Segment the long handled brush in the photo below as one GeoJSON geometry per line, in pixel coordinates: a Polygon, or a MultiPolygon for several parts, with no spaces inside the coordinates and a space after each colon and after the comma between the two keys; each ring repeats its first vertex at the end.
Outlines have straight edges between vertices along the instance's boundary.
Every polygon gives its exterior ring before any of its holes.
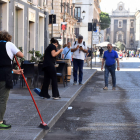
{"type": "MultiPolygon", "coordinates": [[[[24,74],[22,74],[24,80],[28,89],[33,101],[38,113],[40,118],[42,122],[41,122],[39,127],[40,127],[46,130],[49,129],[48,125],[44,122],[39,110],[33,96],[30,89],[28,84],[25,78],[24,74]]],[[[15,59],[19,68],[20,70],[21,68],[17,60],[16,56],[14,56],[15,59]]]]}

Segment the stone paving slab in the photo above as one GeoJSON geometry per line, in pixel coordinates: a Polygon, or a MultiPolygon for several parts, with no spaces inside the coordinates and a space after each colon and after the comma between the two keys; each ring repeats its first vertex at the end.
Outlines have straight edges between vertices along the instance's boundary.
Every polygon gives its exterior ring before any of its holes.
{"type": "MultiPolygon", "coordinates": [[[[4,119],[9,123],[12,124],[12,128],[9,130],[1,130],[0,133],[0,140],[40,140],[47,134],[48,130],[46,131],[38,127],[41,121],[34,105],[29,93],[27,89],[21,88],[19,87],[21,86],[17,86],[11,90],[8,102],[7,104],[7,108],[4,119]]],[[[83,81],[84,85],[79,85],[73,86],[72,82],[73,80],[71,77],[71,82],[65,88],[61,85],[59,85],[59,90],[61,98],[60,100],[47,99],[43,99],[34,93],[32,89],[31,90],[33,94],[35,100],[43,118],[44,122],[46,122],[50,128],[53,126],[63,113],[84,87],[85,85],[96,72],[98,70],[94,69],[86,69],[85,67],[84,72],[83,81]]],[[[50,95],[51,95],[51,90],[49,91],[50,95]]]]}

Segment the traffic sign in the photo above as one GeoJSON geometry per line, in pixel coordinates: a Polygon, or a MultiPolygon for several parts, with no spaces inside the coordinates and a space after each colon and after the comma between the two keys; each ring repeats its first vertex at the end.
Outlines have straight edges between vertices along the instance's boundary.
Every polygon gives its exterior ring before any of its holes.
{"type": "Polygon", "coordinates": [[[67,22],[62,22],[61,24],[61,28],[62,30],[66,30],[67,28],[67,22]]]}

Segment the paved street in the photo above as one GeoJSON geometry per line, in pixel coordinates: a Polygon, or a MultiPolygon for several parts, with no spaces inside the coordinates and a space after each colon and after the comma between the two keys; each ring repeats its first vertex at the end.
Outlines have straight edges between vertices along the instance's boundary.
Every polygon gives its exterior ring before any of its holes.
{"type": "Polygon", "coordinates": [[[71,105],[72,109],[65,112],[58,121],[55,125],[49,132],[43,140],[101,140],[139,140],[140,138],[140,88],[140,84],[139,80],[140,76],[140,60],[137,58],[130,58],[129,60],[125,60],[121,61],[121,71],[116,71],[117,79],[117,87],[115,91],[112,91],[111,82],[111,77],[109,77],[109,90],[105,91],[102,89],[104,86],[103,71],[98,71],[87,84],[71,105]]]}
{"type": "MultiPolygon", "coordinates": [[[[1,130],[0,133],[0,140],[40,140],[44,137],[47,132],[42,129],[38,127],[41,121],[40,120],[39,116],[33,103],[31,97],[27,88],[21,88],[18,81],[17,85],[10,92],[9,101],[8,99],[7,107],[4,119],[5,119],[7,123],[12,125],[12,128],[9,130],[1,130]]],[[[96,69],[90,70],[92,69],[86,68],[85,67],[84,72],[83,81],[84,85],[81,85],[73,86],[73,76],[71,76],[71,82],[64,88],[63,84],[59,84],[58,86],[61,97],[61,100],[45,99],[40,98],[37,94],[33,92],[33,89],[31,89],[35,100],[37,104],[44,121],[47,123],[50,128],[51,128],[60,117],[67,108],[76,97],[83,88],[84,86],[88,81],[94,74],[96,71],[96,69]]],[[[53,90],[49,90],[50,96],[52,91],[53,90]]]]}

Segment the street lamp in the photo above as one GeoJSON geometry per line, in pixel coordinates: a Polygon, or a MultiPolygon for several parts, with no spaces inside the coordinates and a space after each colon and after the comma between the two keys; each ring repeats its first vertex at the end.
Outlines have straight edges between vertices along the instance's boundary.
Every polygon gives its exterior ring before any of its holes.
{"type": "Polygon", "coordinates": [[[84,20],[85,16],[85,13],[87,13],[83,10],[82,15],[84,20]]]}

